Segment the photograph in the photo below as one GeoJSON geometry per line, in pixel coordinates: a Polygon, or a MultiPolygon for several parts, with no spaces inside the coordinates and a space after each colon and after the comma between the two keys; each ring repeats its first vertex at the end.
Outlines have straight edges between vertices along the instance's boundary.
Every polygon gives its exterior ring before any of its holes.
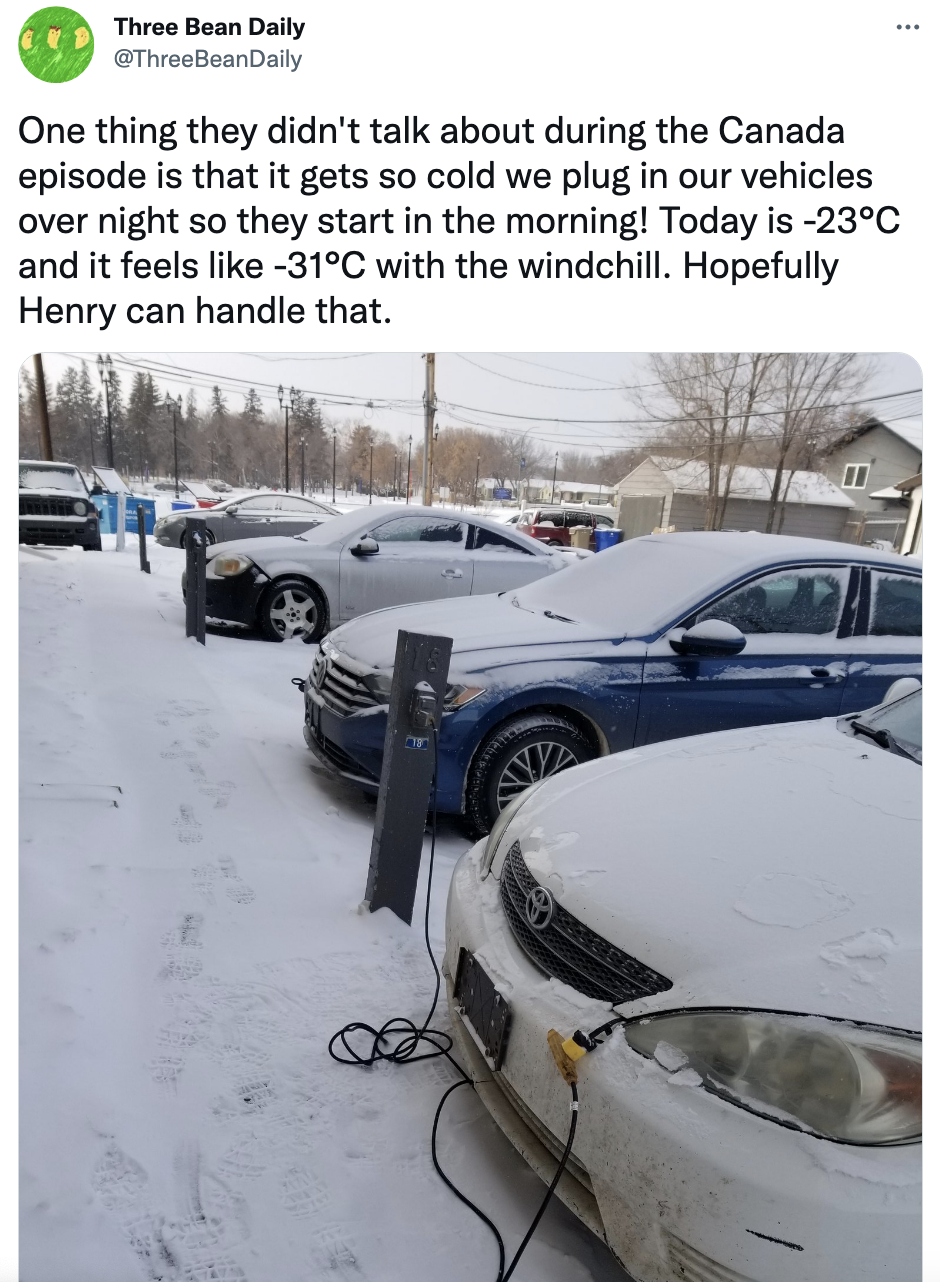
{"type": "Polygon", "coordinates": [[[20,1257],[22,1282],[489,1282],[648,1282],[917,1282],[921,1277],[922,1041],[922,573],[923,371],[914,356],[892,351],[362,351],[190,350],[85,349],[75,328],[19,364],[19,780],[20,1257]]]}

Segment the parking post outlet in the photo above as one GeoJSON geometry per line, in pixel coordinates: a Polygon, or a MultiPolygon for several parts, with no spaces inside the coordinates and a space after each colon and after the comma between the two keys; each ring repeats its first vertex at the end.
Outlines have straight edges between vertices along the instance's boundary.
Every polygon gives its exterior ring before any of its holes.
{"type": "Polygon", "coordinates": [[[195,637],[198,643],[205,645],[206,607],[206,519],[187,515],[185,540],[186,560],[186,637],[195,637]]]}
{"type": "Polygon", "coordinates": [[[434,734],[440,726],[452,645],[452,638],[400,631],[398,636],[369,869],[364,900],[371,911],[387,906],[409,925],[412,919],[431,787],[436,765],[434,734]]]}

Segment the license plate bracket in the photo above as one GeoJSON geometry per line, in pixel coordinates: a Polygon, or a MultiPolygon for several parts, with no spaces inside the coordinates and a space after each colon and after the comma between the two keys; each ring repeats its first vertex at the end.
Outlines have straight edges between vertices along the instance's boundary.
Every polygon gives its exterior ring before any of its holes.
{"type": "Polygon", "coordinates": [[[487,1062],[493,1071],[499,1071],[505,1055],[511,1023],[511,1008],[478,961],[466,948],[461,948],[455,980],[455,999],[460,1012],[470,1025],[482,1045],[487,1062]]]}

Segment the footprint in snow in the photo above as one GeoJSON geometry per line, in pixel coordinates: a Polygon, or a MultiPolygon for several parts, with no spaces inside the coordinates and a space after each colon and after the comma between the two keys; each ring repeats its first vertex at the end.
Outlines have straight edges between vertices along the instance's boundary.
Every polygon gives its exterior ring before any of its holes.
{"type": "Polygon", "coordinates": [[[179,817],[173,822],[177,829],[178,840],[183,843],[195,843],[203,841],[202,835],[198,830],[202,825],[195,819],[191,805],[183,803],[179,805],[179,817]]]}
{"type": "Polygon", "coordinates": [[[109,1210],[118,1210],[127,1208],[139,1197],[147,1183],[147,1175],[143,1167],[112,1142],[96,1163],[92,1173],[92,1186],[95,1193],[109,1210]]]}

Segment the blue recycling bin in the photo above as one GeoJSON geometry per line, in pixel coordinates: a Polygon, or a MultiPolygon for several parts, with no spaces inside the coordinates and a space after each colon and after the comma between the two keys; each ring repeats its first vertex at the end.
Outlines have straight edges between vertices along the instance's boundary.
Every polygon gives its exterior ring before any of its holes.
{"type": "Polygon", "coordinates": [[[598,552],[607,549],[616,545],[621,541],[623,532],[619,529],[615,528],[601,528],[599,527],[595,529],[595,550],[598,552]]]}
{"type": "MultiPolygon", "coordinates": [[[[125,532],[137,534],[137,505],[142,503],[145,513],[145,532],[150,536],[153,532],[156,517],[155,499],[126,495],[125,532]]],[[[100,529],[101,534],[115,534],[117,529],[117,494],[94,495],[92,499],[99,513],[100,529]]]]}

